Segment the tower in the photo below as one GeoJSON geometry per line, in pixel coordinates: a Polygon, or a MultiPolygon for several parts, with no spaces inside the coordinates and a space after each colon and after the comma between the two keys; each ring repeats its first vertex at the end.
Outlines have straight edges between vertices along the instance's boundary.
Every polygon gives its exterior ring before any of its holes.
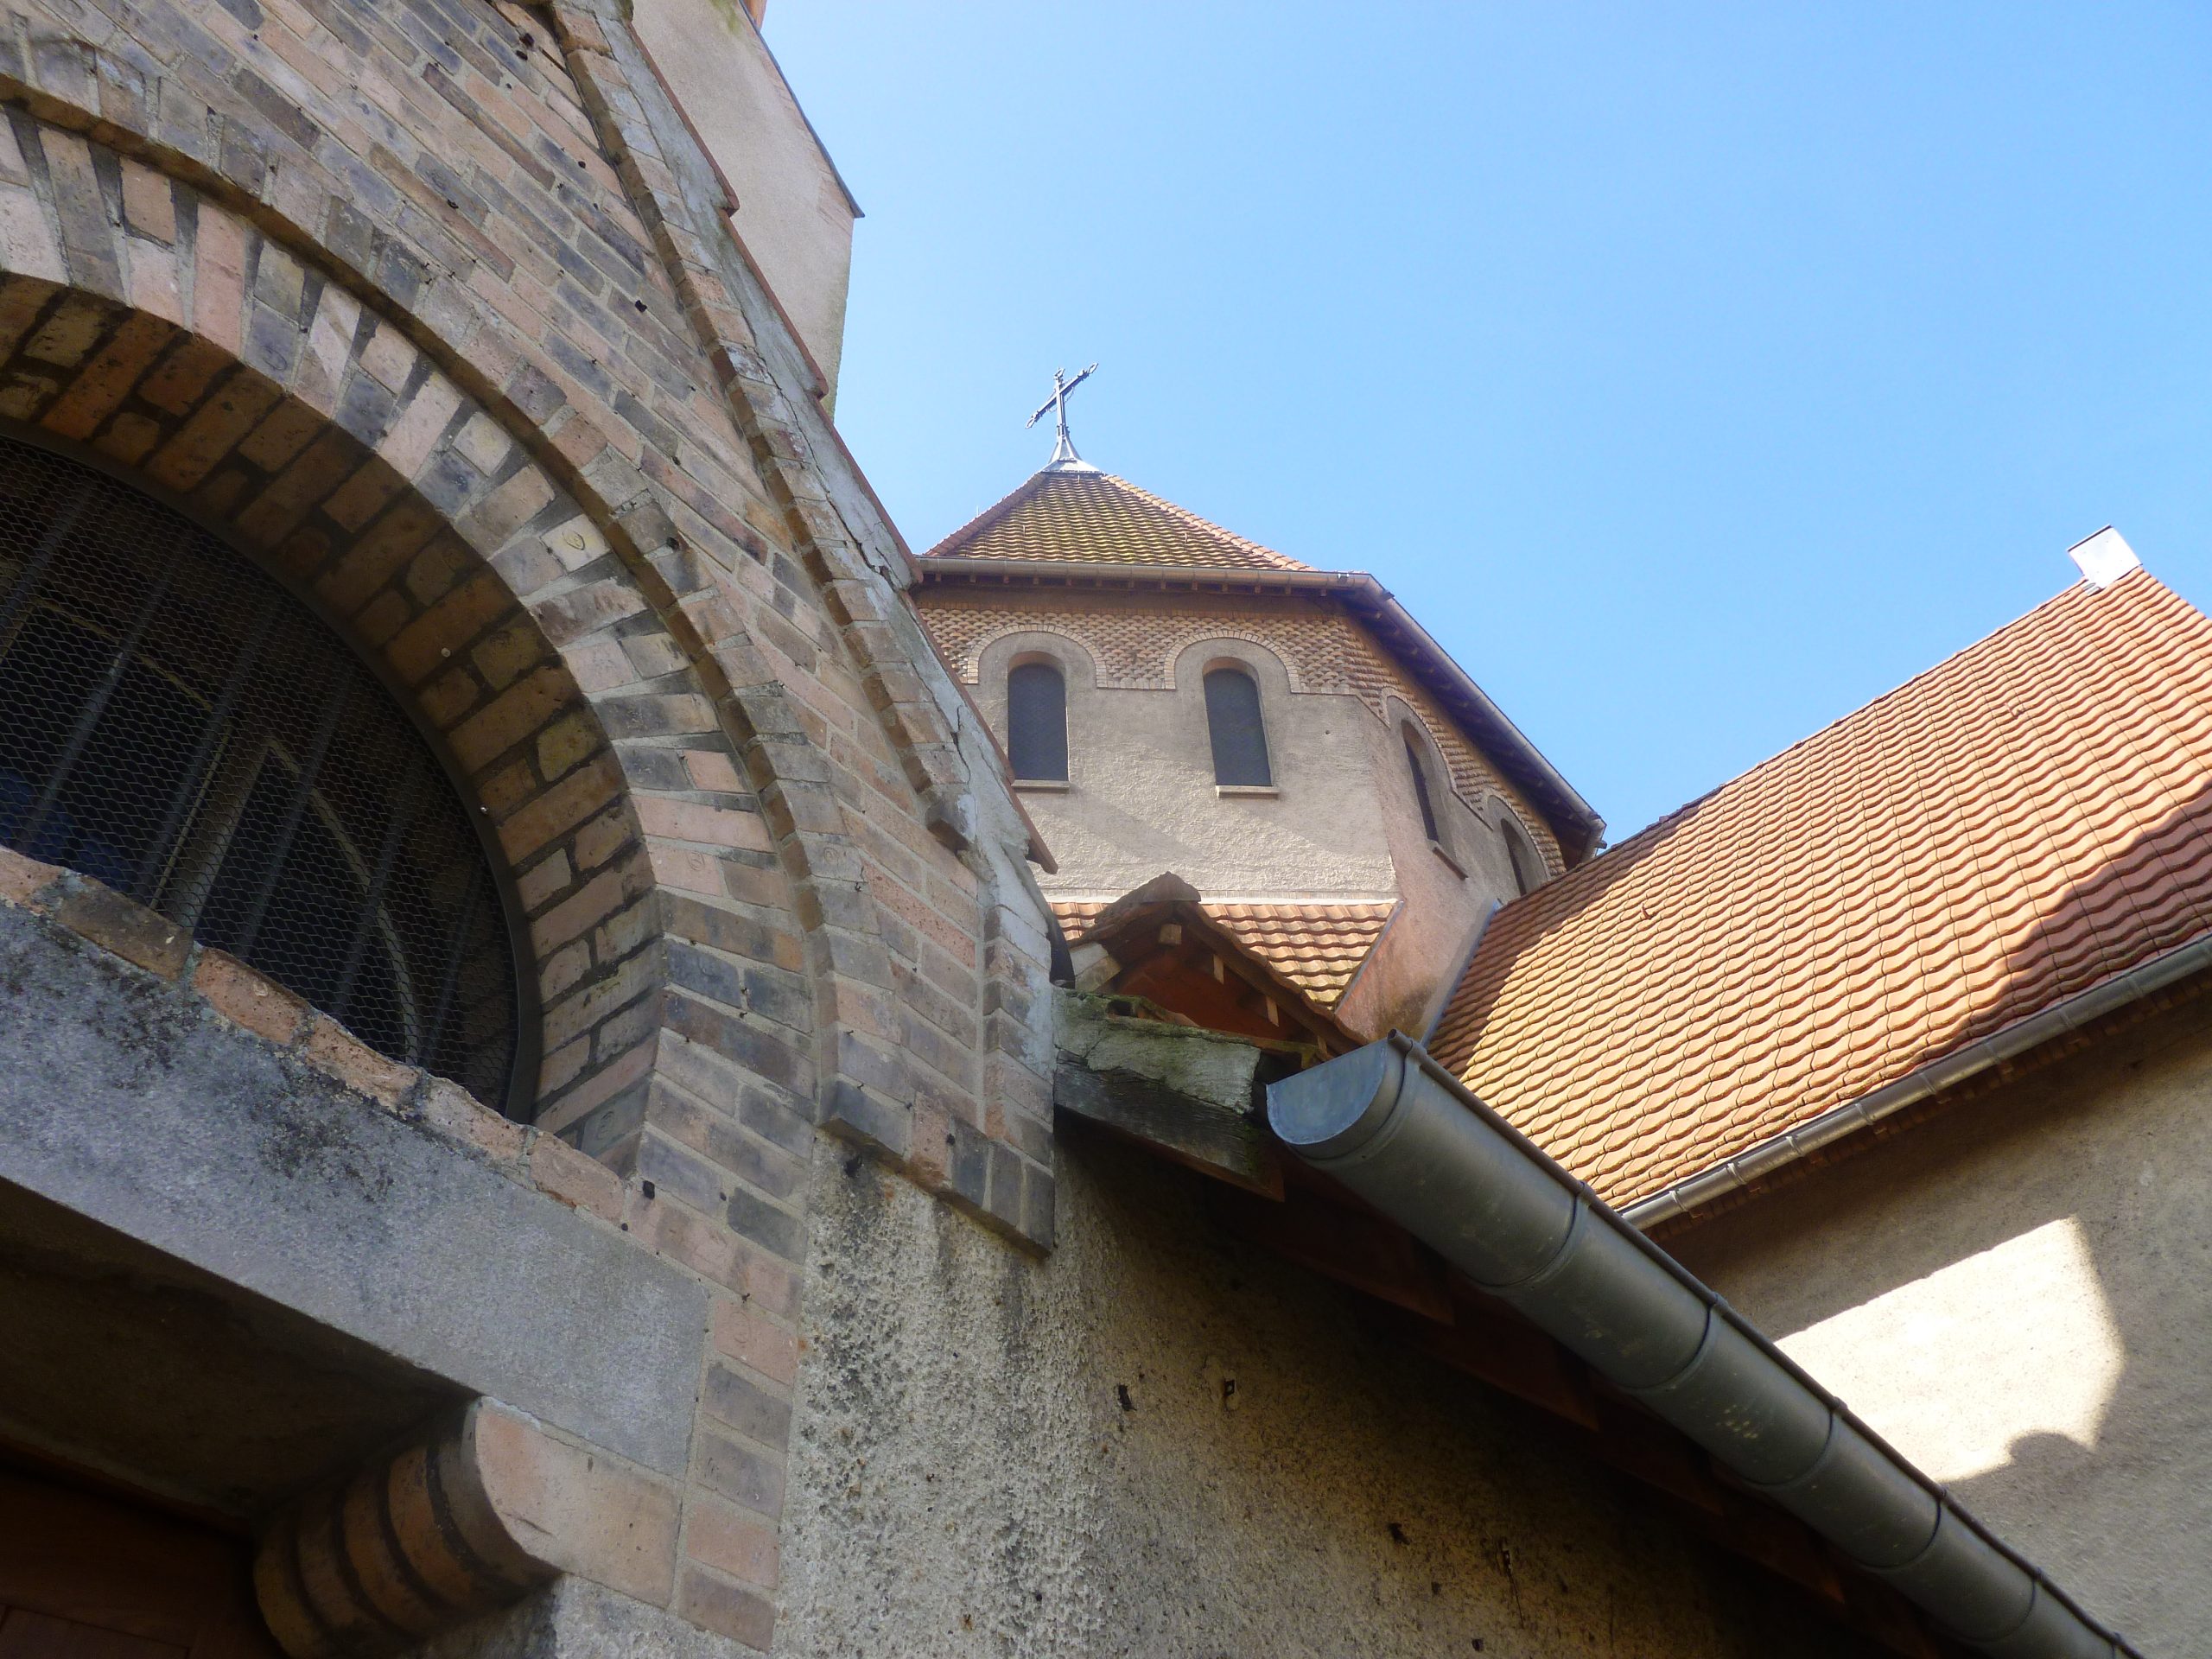
{"type": "Polygon", "coordinates": [[[1066,431],[1065,397],[1077,376],[1032,416],[1056,416],[1056,449],[1043,468],[923,556],[914,598],[927,628],[1006,749],[1018,791],[1058,864],[1042,883],[1074,945],[1079,982],[1146,996],[1217,1028],[1333,1045],[1392,1027],[1421,1029],[1490,910],[1586,857],[1603,829],[1592,810],[1374,576],[1314,568],[1239,536],[1080,459],[1066,431]]]}

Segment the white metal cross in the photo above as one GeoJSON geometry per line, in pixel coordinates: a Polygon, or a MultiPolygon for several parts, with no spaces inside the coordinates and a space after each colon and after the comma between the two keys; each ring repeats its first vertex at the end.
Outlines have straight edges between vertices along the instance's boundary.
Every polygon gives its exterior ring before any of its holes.
{"type": "Polygon", "coordinates": [[[1099,366],[1095,362],[1071,378],[1065,378],[1064,370],[1055,369],[1053,394],[1025,422],[1025,428],[1033,427],[1049,412],[1054,415],[1056,423],[1056,446],[1048,466],[1072,465],[1077,467],[1086,467],[1072,445],[1066,418],[1066,399],[1068,395],[1099,366]]]}

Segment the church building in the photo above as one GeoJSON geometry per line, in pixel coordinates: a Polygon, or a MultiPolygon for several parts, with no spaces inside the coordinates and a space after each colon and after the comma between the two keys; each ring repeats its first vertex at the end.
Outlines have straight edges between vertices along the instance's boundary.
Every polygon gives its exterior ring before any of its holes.
{"type": "Polygon", "coordinates": [[[1055,456],[1021,486],[927,550],[913,598],[932,639],[1003,741],[1015,790],[1057,860],[1041,884],[1075,950],[1077,984],[1145,996],[1218,1029],[1338,1046],[1393,1029],[1426,1030],[1491,912],[1590,856],[1604,826],[1592,808],[1409,613],[1371,575],[1316,569],[1215,525],[1078,458],[1063,423],[1055,456]],[[1163,906],[1186,907],[1187,934],[1163,949],[1156,927],[1184,928],[1163,906]]]}
{"type": "Polygon", "coordinates": [[[2212,753],[2203,620],[2101,542],[2088,586],[1611,852],[1593,810],[1374,576],[1300,564],[1083,463],[1066,436],[1040,474],[924,556],[911,551],[834,424],[856,202],[770,52],[757,0],[0,0],[0,1659],[742,1659],[750,1655],[2106,1658],[2188,1650],[2205,1619],[2197,1251],[2204,1057],[2190,1009],[2212,901],[2196,831],[2212,753]]]}

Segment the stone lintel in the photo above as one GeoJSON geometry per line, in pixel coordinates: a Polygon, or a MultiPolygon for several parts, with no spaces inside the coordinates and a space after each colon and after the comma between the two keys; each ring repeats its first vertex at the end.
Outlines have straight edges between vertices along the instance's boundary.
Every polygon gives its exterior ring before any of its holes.
{"type": "Polygon", "coordinates": [[[685,1469],[706,1317],[704,1289],[621,1232],[543,1195],[219,1017],[184,988],[134,967],[23,911],[0,906],[0,968],[11,988],[10,1017],[0,1034],[0,1179],[472,1393],[491,1395],[652,1470],[675,1475],[685,1469]]]}

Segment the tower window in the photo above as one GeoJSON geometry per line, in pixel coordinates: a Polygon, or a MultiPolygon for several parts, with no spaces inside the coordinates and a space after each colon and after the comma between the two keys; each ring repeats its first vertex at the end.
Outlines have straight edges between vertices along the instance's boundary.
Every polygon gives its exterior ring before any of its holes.
{"type": "Polygon", "coordinates": [[[508,921],[482,845],[448,776],[423,736],[363,662],[301,602],[217,538],[122,482],[22,442],[0,438],[0,842],[30,856],[70,867],[162,912],[204,944],[229,950],[334,1018],[386,1056],[454,1079],[489,1103],[506,1104],[517,1053],[520,1000],[508,921]]]}
{"type": "Polygon", "coordinates": [[[1501,808],[1499,821],[1517,890],[1524,896],[1549,879],[1548,868],[1522,826],[1509,812],[1501,808]]]}
{"type": "Polygon", "coordinates": [[[1258,686],[1250,675],[1240,668],[1226,667],[1210,670],[1205,676],[1204,687],[1216,782],[1218,785],[1268,787],[1273,785],[1258,686]]]}
{"type": "Polygon", "coordinates": [[[1402,730],[1408,766],[1425,835],[1431,842],[1441,844],[1439,825],[1420,745],[1409,726],[1402,730]]]}
{"type": "Polygon", "coordinates": [[[1031,781],[1065,781],[1069,778],[1065,679],[1059,667],[1050,662],[1033,661],[1015,664],[1007,676],[1007,755],[1015,779],[1031,781]]]}

